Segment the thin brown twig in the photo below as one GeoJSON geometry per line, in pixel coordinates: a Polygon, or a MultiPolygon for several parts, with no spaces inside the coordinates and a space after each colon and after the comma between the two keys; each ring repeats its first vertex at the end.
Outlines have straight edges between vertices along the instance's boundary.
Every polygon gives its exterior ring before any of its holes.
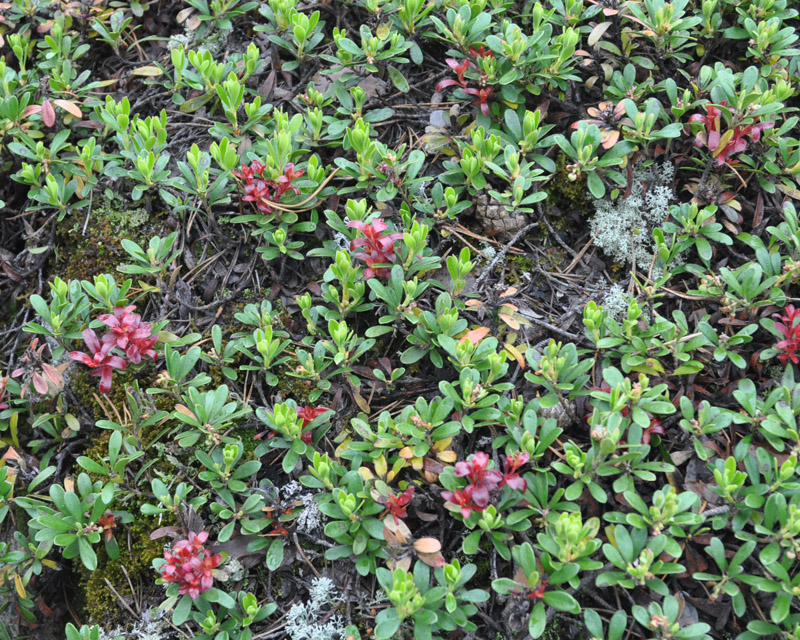
{"type": "Polygon", "coordinates": [[[293,540],[298,551],[301,556],[306,563],[311,569],[318,579],[322,576],[309,560],[301,546],[298,537],[297,532],[293,532],[293,540]]]}

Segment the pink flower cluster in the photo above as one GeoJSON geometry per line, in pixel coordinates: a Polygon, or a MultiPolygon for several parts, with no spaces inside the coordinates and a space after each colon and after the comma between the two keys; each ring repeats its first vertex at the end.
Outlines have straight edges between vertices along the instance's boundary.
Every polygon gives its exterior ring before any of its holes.
{"type": "Polygon", "coordinates": [[[207,531],[203,531],[198,534],[190,532],[187,539],[178,541],[172,546],[172,550],[164,550],[164,557],[166,561],[160,569],[162,579],[169,583],[176,583],[180,585],[178,593],[188,595],[193,599],[197,599],[201,593],[207,592],[213,584],[214,579],[212,572],[221,562],[222,558],[220,554],[211,555],[203,546],[209,535],[207,531]]]}
{"type": "Polygon", "coordinates": [[[266,165],[257,160],[253,160],[249,167],[243,163],[240,172],[236,171],[231,172],[234,176],[244,181],[244,188],[245,194],[242,198],[243,201],[254,202],[261,213],[267,214],[272,213],[271,203],[278,202],[287,191],[291,191],[299,196],[300,190],[291,183],[306,173],[302,170],[295,171],[293,163],[287,163],[284,168],[284,174],[278,177],[277,182],[265,178],[264,173],[266,165]]]}
{"type": "MultiPolygon", "coordinates": [[[[701,130],[695,138],[694,145],[699,148],[707,146],[720,166],[726,163],[731,154],[744,151],[747,147],[747,141],[743,136],[750,135],[753,142],[759,142],[761,131],[775,127],[775,122],[764,122],[747,125],[736,125],[730,137],[721,132],[721,118],[722,112],[720,108],[714,105],[707,105],[705,114],[694,114],[689,118],[689,122],[702,122],[705,126],[705,130],[701,130]],[[722,147],[723,139],[727,141],[722,147]]],[[[721,101],[720,106],[725,107],[727,102],[721,101]]],[[[734,114],[733,109],[727,107],[734,114]]]]}
{"type": "Polygon", "coordinates": [[[797,353],[798,346],[800,346],[800,309],[796,309],[793,305],[787,305],[784,310],[786,315],[777,314],[773,314],[773,318],[780,321],[775,323],[775,327],[784,338],[776,344],[776,349],[783,352],[778,355],[779,360],[785,363],[788,359],[795,365],[799,361],[797,353]]]}
{"type": "Polygon", "coordinates": [[[491,497],[491,493],[505,486],[522,491],[526,489],[526,482],[518,473],[519,469],[529,461],[528,453],[518,452],[503,458],[504,472],[488,468],[490,459],[487,453],[477,451],[470,460],[456,463],[454,476],[467,478],[468,483],[464,488],[453,491],[444,491],[440,494],[447,502],[445,506],[452,511],[459,511],[464,519],[468,518],[472,511],[482,512],[488,505],[491,497]]]}
{"type": "Polygon", "coordinates": [[[79,351],[69,352],[69,357],[93,369],[92,375],[101,378],[99,390],[104,394],[110,391],[114,369],[125,370],[128,363],[139,364],[144,356],[156,357],[154,346],[158,339],[158,335],[153,333],[151,324],[142,322],[140,314],[134,313],[135,305],[116,307],[111,314],[100,315],[98,319],[109,327],[109,331],[100,340],[93,329],[87,329],[82,332],[84,341],[92,355],[79,351]],[[125,357],[112,353],[115,348],[123,350],[125,357]]]}
{"type": "Polygon", "coordinates": [[[385,267],[374,268],[374,265],[395,263],[397,259],[394,243],[403,237],[403,234],[398,232],[381,235],[388,227],[384,221],[378,218],[367,224],[362,221],[349,221],[347,225],[360,231],[365,237],[356,239],[351,242],[350,249],[355,258],[366,261],[367,267],[364,277],[368,279],[373,277],[388,278],[390,274],[390,269],[385,267]]]}

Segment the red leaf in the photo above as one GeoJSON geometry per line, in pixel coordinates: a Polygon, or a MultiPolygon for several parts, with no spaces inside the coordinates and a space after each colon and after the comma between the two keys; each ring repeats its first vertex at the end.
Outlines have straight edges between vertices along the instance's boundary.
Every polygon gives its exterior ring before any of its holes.
{"type": "Polygon", "coordinates": [[[56,116],[53,108],[47,98],[44,98],[42,102],[42,115],[43,121],[46,127],[52,127],[55,123],[56,116]]]}

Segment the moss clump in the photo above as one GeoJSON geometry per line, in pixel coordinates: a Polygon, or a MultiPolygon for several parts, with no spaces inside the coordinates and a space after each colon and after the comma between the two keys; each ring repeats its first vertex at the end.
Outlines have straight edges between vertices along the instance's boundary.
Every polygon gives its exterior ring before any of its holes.
{"type": "Polygon", "coordinates": [[[138,602],[144,608],[157,604],[163,594],[163,588],[155,583],[157,576],[152,567],[152,561],[163,555],[163,540],[150,540],[150,534],[157,528],[174,524],[174,518],[167,513],[161,518],[144,516],[138,513],[140,506],[139,502],[128,506],[135,515],[134,519],[129,525],[117,527],[115,534],[120,550],[117,560],[110,559],[102,546],[97,547],[98,567],[93,573],[81,567],[80,586],[82,593],[86,618],[92,622],[97,622],[108,628],[133,622],[132,617],[113,590],[135,610],[138,602]],[[114,587],[112,591],[106,580],[114,587]],[[131,584],[136,592],[132,592],[131,584]]]}
{"type": "Polygon", "coordinates": [[[507,257],[508,270],[505,277],[506,284],[513,285],[517,285],[522,282],[524,274],[529,274],[534,273],[537,266],[538,266],[535,260],[523,255],[512,255],[507,257]]]}
{"type": "Polygon", "coordinates": [[[244,449],[243,454],[243,460],[253,459],[253,454],[260,441],[255,439],[255,437],[259,432],[259,430],[255,428],[236,429],[235,435],[240,439],[244,449]]]}
{"type": "MultiPolygon", "coordinates": [[[[80,364],[74,364],[72,371],[74,372],[70,380],[70,388],[77,398],[83,408],[90,411],[95,420],[109,419],[102,407],[94,398],[95,394],[100,395],[99,388],[99,379],[91,375],[91,370],[80,364]]],[[[154,374],[154,369],[150,361],[142,361],[148,363],[140,370],[129,369],[122,371],[115,371],[111,388],[103,398],[104,404],[116,406],[120,411],[126,400],[126,388],[135,380],[139,380],[142,387],[149,386],[150,379],[154,374]]]]}
{"type": "Polygon", "coordinates": [[[556,162],[557,170],[549,184],[548,192],[552,203],[565,209],[575,211],[586,216],[592,212],[592,204],[588,194],[585,175],[574,181],[570,181],[567,166],[570,160],[561,152],[557,157],[556,162]]]}
{"type": "Polygon", "coordinates": [[[278,381],[276,388],[278,394],[284,399],[293,399],[300,406],[309,404],[309,395],[314,389],[312,381],[288,375],[287,371],[294,371],[294,368],[300,364],[295,360],[290,360],[286,367],[277,373],[278,381]],[[293,361],[296,364],[292,365],[293,361]]]}
{"type": "Polygon", "coordinates": [[[153,222],[160,216],[152,216],[143,208],[131,208],[123,202],[109,201],[103,198],[98,204],[97,200],[92,209],[90,223],[84,226],[87,217],[83,210],[77,210],[57,225],[57,273],[64,279],[89,279],[103,273],[115,273],[118,265],[131,259],[121,246],[121,240],[127,238],[141,245],[158,232],[153,222]]]}

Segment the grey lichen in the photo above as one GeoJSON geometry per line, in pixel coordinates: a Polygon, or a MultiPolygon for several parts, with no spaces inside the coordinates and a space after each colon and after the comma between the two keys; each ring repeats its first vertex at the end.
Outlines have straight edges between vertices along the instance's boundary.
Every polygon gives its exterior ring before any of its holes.
{"type": "Polygon", "coordinates": [[[286,631],[293,640],[338,640],[345,637],[345,623],[339,614],[331,614],[332,608],[343,599],[331,579],[325,577],[314,578],[309,592],[310,600],[305,603],[298,603],[292,606],[287,614],[286,623],[286,631]]]}
{"type": "Polygon", "coordinates": [[[595,201],[596,214],[591,222],[591,231],[595,238],[595,244],[616,261],[625,264],[635,264],[640,270],[647,271],[652,261],[654,251],[652,231],[664,222],[668,214],[669,205],[674,196],[671,185],[674,173],[672,165],[665,163],[644,168],[639,163],[634,170],[631,188],[628,197],[621,197],[614,201],[606,199],[595,201]]]}

